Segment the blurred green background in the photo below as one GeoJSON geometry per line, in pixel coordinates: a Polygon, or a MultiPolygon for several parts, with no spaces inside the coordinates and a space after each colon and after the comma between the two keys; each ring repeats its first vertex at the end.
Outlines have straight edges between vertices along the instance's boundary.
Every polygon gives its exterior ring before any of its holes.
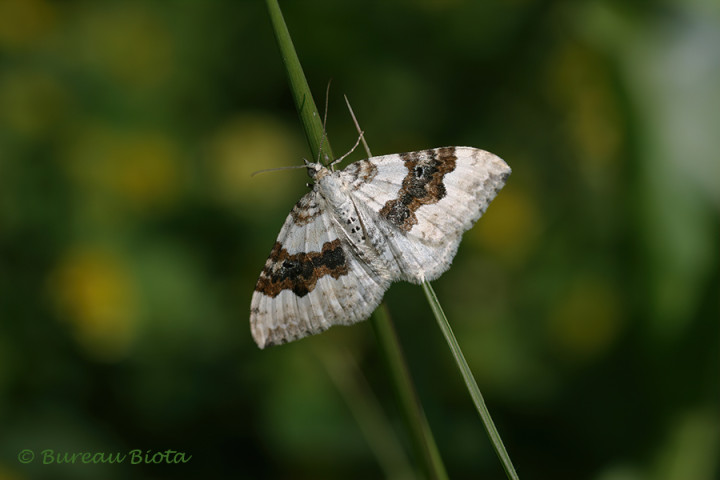
{"type": "MultiPolygon", "coordinates": [[[[253,286],[289,209],[306,190],[303,169],[249,177],[253,170],[300,163],[308,154],[263,1],[100,1],[0,0],[0,480],[200,478],[326,479],[414,478],[414,459],[369,322],[261,352],[252,342],[247,324],[253,286]],[[64,452],[180,451],[193,458],[182,465],[42,465],[41,450],[64,452]],[[26,448],[35,451],[35,461],[23,465],[17,455],[26,448]]],[[[718,369],[720,156],[720,4],[712,0],[671,1],[451,0],[313,2],[280,2],[308,79],[321,106],[327,81],[332,78],[328,130],[336,155],[348,150],[357,137],[341,96],[347,93],[375,155],[449,145],[469,145],[495,152],[511,165],[515,173],[483,219],[466,235],[452,269],[434,284],[521,478],[620,480],[719,479],[718,369]]],[[[386,295],[418,391],[451,479],[505,478],[419,287],[396,283],[386,295]]]]}

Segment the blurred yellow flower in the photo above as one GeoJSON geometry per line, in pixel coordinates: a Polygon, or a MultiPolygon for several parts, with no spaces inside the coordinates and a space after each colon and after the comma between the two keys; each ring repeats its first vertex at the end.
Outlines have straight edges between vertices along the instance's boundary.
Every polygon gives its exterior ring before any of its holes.
{"type": "Polygon", "coordinates": [[[293,189],[301,185],[307,178],[304,171],[299,175],[286,172],[268,173],[252,177],[252,173],[258,170],[283,166],[302,165],[302,160],[297,156],[303,151],[297,139],[283,123],[267,115],[246,113],[231,120],[222,126],[210,140],[207,152],[213,193],[218,200],[229,205],[247,207],[248,202],[256,209],[266,207],[283,201],[286,196],[296,196],[293,189]]]}
{"type": "Polygon", "coordinates": [[[551,100],[565,115],[564,125],[568,132],[568,136],[574,143],[579,163],[591,177],[599,170],[617,162],[623,138],[622,117],[613,88],[610,72],[600,56],[589,48],[569,41],[558,49],[548,67],[547,88],[551,100]]]}
{"type": "Polygon", "coordinates": [[[77,142],[69,147],[67,154],[67,165],[71,175],[82,189],[97,197],[111,196],[123,206],[142,212],[169,205],[176,200],[182,189],[184,180],[180,166],[181,156],[178,147],[170,137],[158,132],[120,132],[105,127],[89,126],[84,128],[77,142]]]}
{"type": "Polygon", "coordinates": [[[6,72],[0,76],[0,128],[5,127],[14,133],[36,135],[47,131],[64,120],[63,116],[68,106],[70,98],[70,92],[54,77],[44,72],[18,68],[6,72]]]}
{"type": "Polygon", "coordinates": [[[469,232],[468,239],[479,246],[487,249],[496,257],[511,263],[518,263],[523,261],[535,243],[536,236],[539,231],[539,222],[540,216],[528,193],[515,185],[511,185],[502,190],[499,195],[491,204],[487,211],[475,227],[469,232]]]}
{"type": "Polygon", "coordinates": [[[72,25],[74,40],[70,45],[78,60],[82,65],[110,75],[114,79],[127,87],[151,88],[161,86],[168,81],[174,70],[175,64],[175,56],[173,39],[163,19],[153,12],[151,7],[143,2],[122,2],[118,4],[99,4],[80,10],[77,22],[72,25]]]}
{"type": "Polygon", "coordinates": [[[1,0],[0,5],[0,47],[11,49],[28,46],[41,37],[53,26],[55,19],[55,11],[51,4],[43,0],[1,0]]]}
{"type": "Polygon", "coordinates": [[[67,252],[49,278],[49,289],[60,316],[66,320],[73,330],[78,342],[92,355],[100,359],[111,360],[123,355],[132,343],[136,328],[136,297],[132,278],[127,266],[116,254],[97,248],[81,248],[76,250],[67,252]]]}
{"type": "Polygon", "coordinates": [[[561,355],[570,357],[574,360],[582,360],[592,358],[606,350],[613,344],[623,324],[621,300],[615,287],[603,279],[597,278],[581,278],[573,283],[550,312],[548,320],[549,336],[561,355]]]}
{"type": "Polygon", "coordinates": [[[116,173],[110,180],[117,192],[140,207],[163,204],[174,198],[178,191],[180,176],[178,165],[179,154],[176,147],[169,138],[155,134],[145,134],[131,139],[127,142],[108,152],[107,161],[114,166],[116,173]]]}

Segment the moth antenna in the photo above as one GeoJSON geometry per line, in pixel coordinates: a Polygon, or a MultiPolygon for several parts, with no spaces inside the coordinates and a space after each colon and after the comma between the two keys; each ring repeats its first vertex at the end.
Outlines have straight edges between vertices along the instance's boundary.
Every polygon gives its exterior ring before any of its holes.
{"type": "Polygon", "coordinates": [[[348,99],[347,95],[344,95],[345,100],[350,114],[356,127],[356,129],[362,140],[363,145],[368,157],[372,157],[372,154],[366,141],[362,133],[363,133],[360,127],[353,110],[348,99]]]}
{"type": "Polygon", "coordinates": [[[329,103],[329,95],[332,79],[333,78],[330,78],[327,85],[326,90],[325,106],[324,110],[323,123],[323,129],[325,129],[326,125],[329,103]]]}
{"type": "Polygon", "coordinates": [[[323,130],[320,144],[318,150],[318,156],[317,163],[321,163],[322,153],[322,147],[324,143],[325,143],[327,139],[326,124],[328,112],[329,100],[329,94],[332,78],[330,78],[327,85],[326,90],[325,105],[323,119],[323,130]]]}
{"type": "Polygon", "coordinates": [[[301,168],[308,168],[304,165],[295,165],[293,166],[287,166],[271,168],[267,169],[263,169],[255,171],[250,174],[251,178],[257,174],[275,171],[292,169],[301,168]]]}
{"type": "Polygon", "coordinates": [[[330,163],[331,168],[336,164],[340,162],[345,158],[351,154],[358,146],[359,145],[362,138],[363,138],[364,132],[360,131],[358,139],[352,148],[345,154],[339,158],[330,163]]]}

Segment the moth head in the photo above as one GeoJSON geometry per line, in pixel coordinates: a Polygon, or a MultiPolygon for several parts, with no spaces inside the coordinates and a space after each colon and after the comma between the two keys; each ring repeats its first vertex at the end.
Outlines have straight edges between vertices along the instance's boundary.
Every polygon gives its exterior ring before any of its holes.
{"type": "Polygon", "coordinates": [[[306,167],[308,171],[308,175],[314,180],[316,179],[317,175],[320,171],[324,169],[324,166],[320,163],[310,162],[306,159],[303,159],[305,163],[306,167]]]}

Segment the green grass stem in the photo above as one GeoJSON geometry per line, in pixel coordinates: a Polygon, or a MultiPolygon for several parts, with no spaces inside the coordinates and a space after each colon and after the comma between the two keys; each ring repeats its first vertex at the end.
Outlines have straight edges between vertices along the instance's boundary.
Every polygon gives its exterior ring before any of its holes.
{"type": "Polygon", "coordinates": [[[444,313],[435,293],[428,281],[422,283],[423,289],[441,330],[446,340],[477,410],[494,448],[509,479],[515,480],[519,478],[488,410],[483,397],[444,313]]]}
{"type": "MultiPolygon", "coordinates": [[[[377,337],[382,357],[385,361],[389,373],[418,458],[426,477],[430,479],[445,480],[447,476],[435,442],[419,402],[399,344],[386,309],[383,304],[371,317],[373,328],[377,337]]],[[[323,131],[323,126],[279,6],[277,0],[266,0],[276,38],[287,72],[291,89],[308,141],[313,157],[316,159],[322,143],[322,152],[333,158],[331,149],[323,131]]]]}
{"type": "Polygon", "coordinates": [[[311,161],[317,161],[320,150],[330,159],[334,158],[329,141],[324,133],[324,127],[308,84],[277,0],[266,0],[274,32],[286,70],[291,90],[299,116],[303,125],[312,156],[311,161]]]}

